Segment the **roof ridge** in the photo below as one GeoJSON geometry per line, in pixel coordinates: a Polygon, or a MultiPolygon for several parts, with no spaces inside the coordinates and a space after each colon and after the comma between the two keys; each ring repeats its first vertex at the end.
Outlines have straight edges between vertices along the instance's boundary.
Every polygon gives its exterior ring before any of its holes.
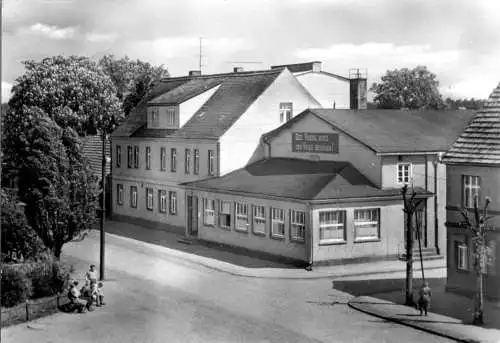
{"type": "Polygon", "coordinates": [[[278,69],[276,70],[264,70],[250,71],[234,72],[222,73],[212,74],[185,76],[172,77],[162,78],[159,82],[166,82],[186,80],[202,79],[206,78],[223,77],[240,77],[256,75],[262,75],[280,73],[284,70],[278,69]]]}

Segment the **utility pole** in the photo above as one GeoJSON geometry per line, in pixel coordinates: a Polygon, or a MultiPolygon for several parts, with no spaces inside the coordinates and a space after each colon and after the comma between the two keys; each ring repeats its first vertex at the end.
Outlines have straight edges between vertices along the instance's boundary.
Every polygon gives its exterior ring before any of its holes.
{"type": "Polygon", "coordinates": [[[106,199],[105,195],[106,183],[105,179],[106,177],[106,135],[104,131],[102,133],[102,182],[102,191],[101,195],[102,199],[101,213],[100,224],[100,281],[104,280],[105,276],[105,233],[104,229],[105,219],[106,199]]]}
{"type": "Polygon", "coordinates": [[[200,40],[199,49],[199,70],[201,74],[202,68],[202,42],[203,38],[201,37],[198,39],[200,40]]]}

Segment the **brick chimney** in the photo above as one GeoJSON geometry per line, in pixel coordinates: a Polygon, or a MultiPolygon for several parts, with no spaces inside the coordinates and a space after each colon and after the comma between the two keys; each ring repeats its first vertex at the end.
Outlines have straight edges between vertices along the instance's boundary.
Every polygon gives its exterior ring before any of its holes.
{"type": "Polygon", "coordinates": [[[234,73],[243,72],[244,70],[244,68],[242,67],[234,67],[233,70],[234,73]]]}
{"type": "Polygon", "coordinates": [[[350,92],[350,109],[358,110],[362,110],[367,109],[367,70],[365,69],[354,68],[349,70],[350,92]]]}
{"type": "Polygon", "coordinates": [[[199,76],[201,75],[201,71],[199,70],[192,70],[190,71],[189,72],[189,76],[199,76]]]}

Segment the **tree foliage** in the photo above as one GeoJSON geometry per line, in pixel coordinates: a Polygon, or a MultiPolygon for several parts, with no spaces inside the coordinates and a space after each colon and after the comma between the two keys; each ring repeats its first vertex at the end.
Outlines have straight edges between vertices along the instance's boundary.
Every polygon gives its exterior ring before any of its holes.
{"type": "MultiPolygon", "coordinates": [[[[26,213],[29,223],[37,233],[47,247],[59,258],[63,244],[72,240],[83,230],[89,230],[95,221],[97,189],[97,180],[90,170],[87,162],[81,151],[80,140],[75,130],[69,127],[63,129],[40,108],[24,106],[21,114],[10,113],[6,119],[25,118],[25,120],[18,122],[17,135],[13,136],[9,134],[4,146],[6,152],[4,165],[7,172],[10,177],[17,180],[18,194],[20,200],[26,203],[26,213]]],[[[55,113],[56,118],[61,114],[55,113]]]]}
{"type": "Polygon", "coordinates": [[[99,60],[99,64],[105,73],[110,77],[116,88],[117,96],[122,102],[125,115],[128,115],[133,108],[140,102],[145,95],[152,87],[156,81],[169,76],[167,69],[162,65],[156,67],[147,62],[139,60],[132,60],[127,57],[117,59],[112,55],[106,55],[99,60]]]}
{"type": "Polygon", "coordinates": [[[401,108],[418,109],[438,109],[443,107],[443,102],[440,93],[438,89],[439,83],[435,75],[424,66],[418,66],[413,69],[404,68],[392,70],[388,70],[382,78],[380,83],[374,83],[369,90],[375,93],[374,100],[378,108],[395,109],[401,108]]]}
{"type": "Polygon", "coordinates": [[[464,109],[477,110],[482,109],[487,100],[481,99],[477,99],[473,98],[469,99],[456,99],[446,98],[445,103],[446,107],[451,110],[455,110],[463,108],[464,109]]]}
{"type": "Polygon", "coordinates": [[[12,96],[9,102],[10,110],[21,116],[23,106],[32,107],[38,107],[61,127],[73,127],[79,135],[94,134],[99,131],[110,132],[122,121],[123,115],[113,82],[96,63],[85,57],[72,56],[68,57],[60,56],[53,56],[38,61],[30,60],[23,62],[26,70],[24,74],[16,79],[16,82],[12,89],[12,96]]]}

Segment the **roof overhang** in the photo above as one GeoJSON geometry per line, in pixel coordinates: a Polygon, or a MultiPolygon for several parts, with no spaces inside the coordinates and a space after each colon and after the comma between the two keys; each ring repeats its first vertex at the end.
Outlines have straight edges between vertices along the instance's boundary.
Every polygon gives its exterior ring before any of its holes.
{"type": "Polygon", "coordinates": [[[414,156],[417,155],[437,155],[445,153],[445,151],[439,150],[437,151],[405,151],[385,152],[377,152],[376,155],[379,156],[389,156],[408,155],[414,156]]]}

